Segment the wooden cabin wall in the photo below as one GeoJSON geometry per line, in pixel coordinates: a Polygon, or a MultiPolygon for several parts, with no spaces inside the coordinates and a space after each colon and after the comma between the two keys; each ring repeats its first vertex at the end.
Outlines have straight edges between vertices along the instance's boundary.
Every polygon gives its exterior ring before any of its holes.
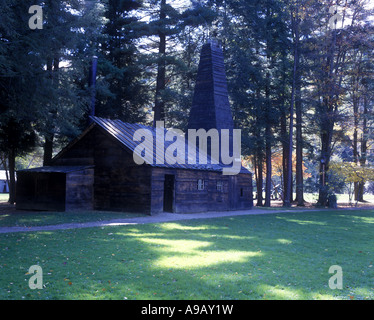
{"type": "MultiPolygon", "coordinates": [[[[241,174],[234,176],[226,176],[219,172],[166,168],[157,168],[146,165],[136,165],[133,160],[133,154],[106,132],[97,126],[70,148],[53,161],[53,165],[94,165],[93,206],[94,210],[118,210],[131,212],[156,213],[164,211],[164,183],[166,174],[175,175],[173,212],[180,213],[241,209],[249,209],[253,206],[252,193],[252,178],[250,174],[241,174]],[[198,179],[204,179],[204,190],[198,190],[197,185],[198,179]],[[222,182],[222,191],[217,190],[217,180],[222,182]]],[[[68,191],[73,203],[75,195],[68,191]]],[[[82,177],[75,178],[82,181],[82,177]]]]}
{"type": "Polygon", "coordinates": [[[178,181],[176,191],[176,202],[175,213],[193,212],[216,211],[214,210],[224,211],[229,209],[228,202],[228,191],[229,185],[227,177],[218,172],[217,172],[186,170],[181,170],[178,174],[178,181]],[[198,179],[204,179],[204,190],[198,190],[198,179]],[[223,185],[223,191],[217,191],[217,181],[221,181],[223,185]]]}
{"type": "Polygon", "coordinates": [[[171,174],[175,176],[174,197],[174,205],[173,212],[178,213],[187,213],[211,211],[222,211],[236,209],[249,209],[253,206],[252,193],[252,177],[248,174],[233,176],[222,175],[222,173],[206,171],[173,169],[165,168],[153,168],[152,173],[152,196],[151,201],[152,213],[158,213],[163,211],[164,180],[166,174],[171,174]],[[197,184],[199,179],[204,179],[204,190],[198,190],[197,184]],[[218,180],[222,183],[222,191],[216,189],[218,180]],[[244,189],[241,195],[241,189],[244,189]]]}
{"type": "Polygon", "coordinates": [[[87,169],[68,173],[66,177],[66,186],[65,209],[66,211],[77,210],[93,210],[94,202],[93,203],[94,195],[93,185],[94,181],[94,168],[87,169]]]}
{"type": "MultiPolygon", "coordinates": [[[[95,127],[80,140],[53,162],[53,165],[94,165],[93,200],[93,208],[96,210],[107,210],[150,213],[150,181],[151,169],[146,166],[139,166],[134,163],[132,153],[126,150],[122,144],[114,139],[101,128],[95,127]]],[[[74,198],[73,193],[69,194],[74,198]]]]}
{"type": "Polygon", "coordinates": [[[135,212],[150,213],[151,197],[151,168],[145,165],[140,166],[135,164],[133,160],[133,153],[127,150],[118,142],[112,138],[109,137],[103,132],[97,130],[96,135],[95,152],[94,156],[95,160],[95,178],[94,187],[95,209],[108,210],[124,210],[130,212],[135,212]]]}
{"type": "Polygon", "coordinates": [[[229,176],[230,182],[230,193],[229,197],[230,209],[247,209],[253,207],[253,201],[252,178],[252,174],[239,174],[237,175],[229,176]]]}
{"type": "Polygon", "coordinates": [[[150,184],[151,168],[147,166],[138,166],[133,161],[133,154],[129,151],[119,142],[99,127],[95,127],[80,140],[69,149],[64,152],[61,156],[54,160],[53,165],[94,165],[93,202],[93,208],[96,210],[108,210],[150,213],[150,199],[151,195],[150,184]]]}
{"type": "Polygon", "coordinates": [[[71,147],[63,152],[60,156],[58,155],[52,159],[51,164],[53,166],[77,166],[94,165],[94,148],[96,139],[96,135],[97,129],[95,128],[87,133],[82,139],[78,141],[71,147]]]}
{"type": "Polygon", "coordinates": [[[164,188],[165,174],[175,174],[176,170],[170,169],[157,168],[153,168],[151,172],[151,191],[152,189],[151,196],[151,214],[155,214],[163,212],[163,204],[164,188]]]}

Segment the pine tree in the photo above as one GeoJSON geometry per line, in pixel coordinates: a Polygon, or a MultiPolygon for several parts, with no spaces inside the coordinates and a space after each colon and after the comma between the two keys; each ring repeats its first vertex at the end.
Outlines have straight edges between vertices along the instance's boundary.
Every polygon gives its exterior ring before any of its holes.
{"type": "Polygon", "coordinates": [[[221,21],[215,24],[216,28],[215,32],[224,44],[229,63],[228,70],[230,94],[233,102],[234,117],[238,127],[242,129],[243,134],[251,136],[242,140],[248,142],[243,146],[242,150],[254,156],[257,191],[257,206],[263,205],[262,191],[263,185],[263,173],[266,173],[265,194],[265,206],[270,206],[272,183],[272,150],[277,142],[276,130],[278,126],[280,115],[279,101],[283,101],[284,108],[287,83],[281,80],[288,70],[284,71],[285,62],[288,58],[287,51],[289,44],[287,27],[284,21],[287,21],[287,13],[283,10],[281,1],[260,1],[254,2],[242,1],[211,1],[211,5],[217,10],[221,11],[221,21]]]}
{"type": "Polygon", "coordinates": [[[7,1],[8,7],[4,7],[5,13],[0,22],[0,50],[2,54],[0,73],[0,151],[3,152],[8,160],[9,171],[10,189],[9,201],[12,205],[16,200],[15,189],[15,162],[16,156],[20,155],[29,150],[36,142],[36,136],[34,127],[32,125],[33,117],[36,113],[35,105],[37,101],[37,94],[40,81],[34,76],[41,73],[41,66],[40,59],[36,53],[38,41],[36,36],[28,27],[28,13],[29,3],[25,2],[7,1]]]}
{"type": "Polygon", "coordinates": [[[38,39],[37,53],[41,60],[43,71],[38,76],[41,82],[37,106],[36,127],[40,135],[44,137],[43,147],[44,151],[44,165],[48,165],[52,158],[56,142],[62,139],[70,139],[79,132],[78,126],[84,112],[85,104],[84,94],[76,84],[75,79],[83,74],[83,67],[80,62],[85,59],[84,54],[79,54],[77,49],[83,42],[87,44],[91,39],[82,37],[81,29],[85,28],[83,15],[86,9],[80,1],[59,1],[49,0],[44,2],[43,7],[44,22],[43,29],[34,34],[38,39]]]}
{"type": "Polygon", "coordinates": [[[103,29],[101,41],[101,45],[98,51],[98,77],[104,77],[108,85],[109,92],[99,91],[96,100],[96,114],[99,116],[120,119],[126,122],[141,122],[145,120],[145,113],[143,108],[148,102],[149,98],[145,87],[142,82],[143,73],[139,60],[139,53],[136,46],[136,42],[139,36],[136,31],[136,25],[137,19],[132,13],[141,6],[140,1],[126,0],[109,0],[105,7],[104,15],[106,22],[103,29]]]}
{"type": "Polygon", "coordinates": [[[77,135],[77,125],[82,116],[83,96],[74,83],[74,77],[82,71],[76,63],[81,57],[73,58],[78,42],[80,32],[79,17],[82,2],[77,0],[73,1],[36,1],[43,8],[43,22],[42,29],[31,29],[28,22],[31,17],[29,11],[30,5],[35,5],[35,1],[15,1],[7,0],[9,7],[5,8],[6,16],[0,23],[0,31],[1,35],[0,50],[3,55],[0,82],[1,91],[0,122],[1,149],[7,154],[10,173],[10,202],[15,202],[15,158],[21,155],[35,145],[37,137],[43,137],[45,163],[47,164],[52,157],[54,138],[77,135]],[[71,66],[61,68],[62,61],[71,66]]]}
{"type": "MultiPolygon", "coordinates": [[[[198,52],[198,48],[191,46],[187,46],[186,49],[180,48],[183,42],[187,40],[183,36],[184,31],[189,28],[196,28],[201,25],[205,25],[210,23],[212,19],[212,15],[211,11],[203,7],[196,1],[192,1],[192,7],[174,7],[172,2],[169,3],[164,0],[147,0],[140,13],[140,17],[149,16],[149,21],[143,23],[139,28],[143,35],[142,51],[146,52],[143,57],[144,64],[150,69],[154,70],[150,75],[156,81],[149,81],[154,83],[154,87],[153,122],[165,119],[167,123],[171,124],[175,121],[171,117],[172,114],[176,115],[173,104],[178,104],[181,100],[174,99],[176,97],[185,98],[179,92],[183,91],[178,83],[181,76],[188,74],[189,81],[191,78],[191,74],[186,66],[191,64],[191,62],[182,58],[185,56],[190,57],[198,52]],[[193,52],[186,52],[192,48],[193,52]]],[[[183,122],[182,117],[179,116],[176,122],[183,122]]]]}

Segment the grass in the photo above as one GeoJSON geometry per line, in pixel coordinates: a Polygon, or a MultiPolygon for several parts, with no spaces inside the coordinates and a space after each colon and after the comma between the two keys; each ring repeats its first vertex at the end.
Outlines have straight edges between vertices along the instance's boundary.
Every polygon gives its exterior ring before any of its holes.
{"type": "Polygon", "coordinates": [[[170,223],[108,227],[58,231],[0,234],[0,299],[183,299],[187,300],[200,299],[374,299],[374,257],[373,252],[374,230],[374,212],[370,210],[325,211],[300,213],[295,212],[184,221],[170,223]],[[31,290],[28,286],[29,277],[28,270],[31,265],[40,265],[43,270],[43,290],[31,290]],[[331,276],[328,272],[331,265],[340,265],[343,271],[343,290],[330,290],[328,282],[331,276]]]}
{"type": "Polygon", "coordinates": [[[60,212],[35,212],[32,211],[28,212],[4,213],[0,214],[0,227],[24,226],[29,227],[34,226],[51,225],[69,223],[78,223],[110,220],[115,219],[134,218],[132,217],[146,216],[145,214],[141,214],[121,212],[101,211],[82,211],[60,212]]]}
{"type": "MultiPolygon", "coordinates": [[[[29,227],[33,226],[50,225],[68,223],[81,223],[95,221],[102,221],[107,220],[128,218],[140,216],[146,216],[143,214],[138,214],[123,212],[99,211],[83,211],[61,212],[41,212],[31,211],[27,212],[21,211],[16,211],[16,213],[8,213],[4,210],[0,212],[0,227],[23,226],[29,227]]],[[[318,195],[309,193],[305,193],[305,200],[312,203],[316,203],[318,195]]],[[[272,208],[261,207],[262,210],[283,210],[286,208],[280,207],[270,207],[272,208]]],[[[8,194],[0,194],[0,202],[6,202],[8,199],[8,194]]],[[[343,195],[338,195],[338,200],[348,202],[348,195],[343,195]]],[[[365,194],[365,199],[374,202],[374,195],[365,194]]],[[[291,207],[286,210],[291,210],[298,211],[299,207],[291,207]]]]}
{"type": "MultiPolygon", "coordinates": [[[[13,208],[8,211],[4,209],[0,212],[0,227],[24,226],[29,227],[35,226],[50,225],[69,223],[80,223],[98,221],[102,221],[115,219],[134,218],[132,217],[146,216],[146,214],[108,211],[72,211],[68,212],[30,211],[15,211],[13,208]]],[[[0,194],[0,202],[5,202],[8,200],[9,194],[0,194]]]]}

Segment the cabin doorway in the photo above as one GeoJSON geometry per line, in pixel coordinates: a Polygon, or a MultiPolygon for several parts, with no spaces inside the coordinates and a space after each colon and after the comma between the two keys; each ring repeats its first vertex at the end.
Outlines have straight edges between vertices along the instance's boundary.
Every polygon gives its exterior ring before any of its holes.
{"type": "Polygon", "coordinates": [[[164,186],[164,192],[163,211],[166,212],[174,212],[174,192],[175,180],[175,176],[173,175],[167,174],[165,175],[164,186]]]}

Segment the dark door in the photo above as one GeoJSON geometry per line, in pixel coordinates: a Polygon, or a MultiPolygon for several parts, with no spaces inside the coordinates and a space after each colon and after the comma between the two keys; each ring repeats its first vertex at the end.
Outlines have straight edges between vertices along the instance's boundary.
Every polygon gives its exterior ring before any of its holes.
{"type": "Polygon", "coordinates": [[[163,208],[164,212],[173,212],[174,196],[174,192],[175,176],[173,175],[167,175],[169,174],[165,175],[164,188],[164,201],[163,208]]]}
{"type": "Polygon", "coordinates": [[[231,210],[237,208],[239,196],[237,189],[237,181],[236,176],[230,176],[229,179],[229,206],[231,210]]]}

